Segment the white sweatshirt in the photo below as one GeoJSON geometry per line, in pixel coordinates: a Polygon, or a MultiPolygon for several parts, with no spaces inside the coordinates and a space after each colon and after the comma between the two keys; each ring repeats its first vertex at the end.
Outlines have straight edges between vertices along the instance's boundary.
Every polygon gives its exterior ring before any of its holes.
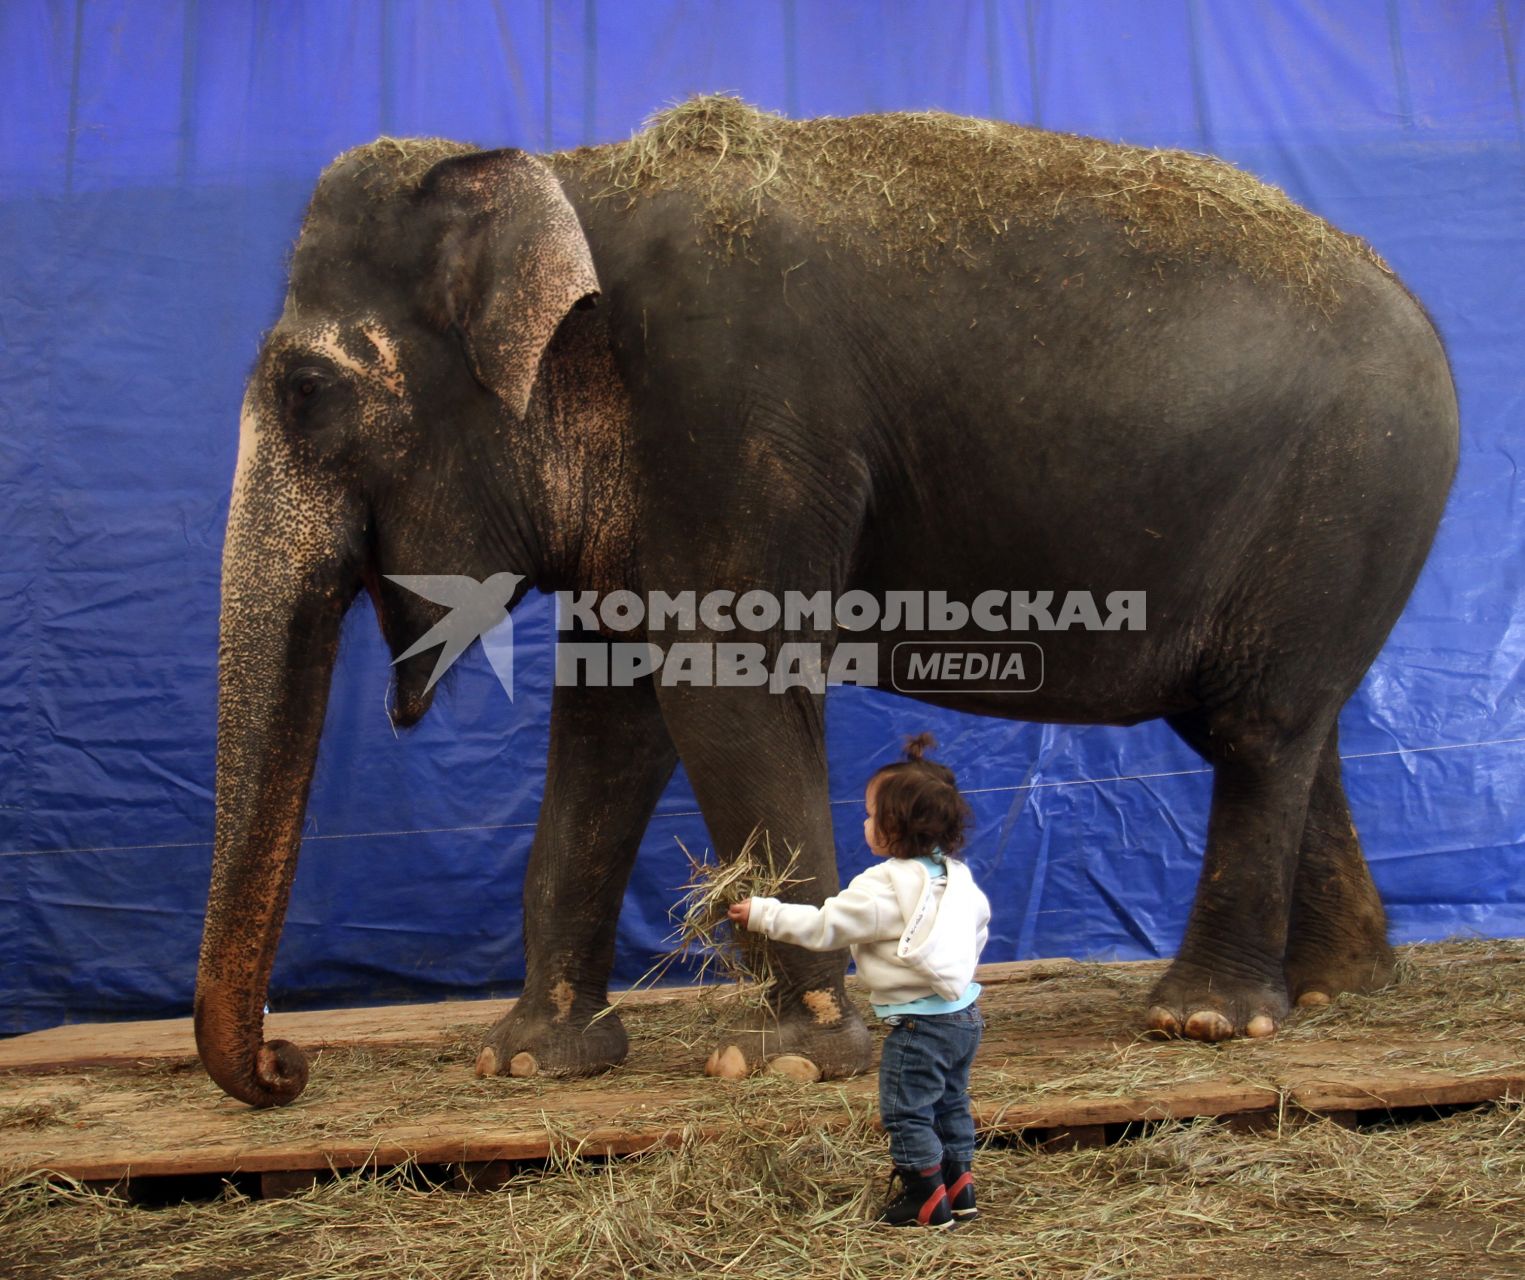
{"type": "Polygon", "coordinates": [[[885,857],[819,906],[783,903],[770,897],[751,897],[748,930],[819,952],[848,945],[874,1006],[905,1004],[933,994],[954,1001],[965,993],[988,937],[989,904],[964,862],[948,858],[945,877],[933,877],[920,860],[885,857]]]}

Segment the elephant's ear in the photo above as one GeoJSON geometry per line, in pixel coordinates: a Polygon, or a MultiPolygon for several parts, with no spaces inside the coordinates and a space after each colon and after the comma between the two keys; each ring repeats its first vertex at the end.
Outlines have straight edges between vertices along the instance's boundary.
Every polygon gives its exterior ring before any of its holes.
{"type": "Polygon", "coordinates": [[[458,155],[435,164],[419,188],[419,197],[431,216],[426,221],[438,236],[438,248],[423,304],[435,322],[461,332],[478,379],[498,393],[517,415],[525,414],[544,351],[570,308],[590,304],[600,291],[588,243],[576,214],[550,169],[536,158],[515,148],[458,155]]]}

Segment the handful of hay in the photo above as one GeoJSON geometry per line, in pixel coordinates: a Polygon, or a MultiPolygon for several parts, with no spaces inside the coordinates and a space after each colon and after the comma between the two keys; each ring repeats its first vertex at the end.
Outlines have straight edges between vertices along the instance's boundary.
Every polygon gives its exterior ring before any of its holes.
{"type": "Polygon", "coordinates": [[[735,858],[726,864],[697,858],[679,841],[689,865],[689,877],[671,914],[677,925],[664,941],[669,949],[662,959],[593,1019],[614,1011],[630,992],[658,984],[674,963],[681,959],[697,961],[696,979],[699,983],[735,984],[727,999],[739,1007],[767,1007],[776,979],[764,938],[733,925],[726,916],[730,904],[755,896],[777,897],[787,888],[810,879],[796,875],[802,848],[785,846],[786,858],[775,858],[768,832],[755,826],[735,858]]]}

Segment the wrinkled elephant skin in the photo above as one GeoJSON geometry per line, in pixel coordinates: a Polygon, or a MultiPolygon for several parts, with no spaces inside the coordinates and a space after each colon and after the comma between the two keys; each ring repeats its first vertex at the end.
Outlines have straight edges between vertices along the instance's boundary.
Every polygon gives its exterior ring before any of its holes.
{"type": "MultiPolygon", "coordinates": [[[[1291,1007],[1382,985],[1393,974],[1384,918],[1342,792],[1335,721],[1398,617],[1433,539],[1457,460],[1458,412],[1445,354],[1423,310],[1373,252],[1228,165],[935,114],[790,122],[717,98],[671,110],[635,142],[542,157],[427,140],[382,140],[341,156],[319,180],[294,254],[284,311],[264,342],[247,390],[224,562],[215,864],[197,988],[197,1043],[217,1083],[252,1104],[289,1102],[307,1079],[299,1049],[263,1041],[262,1009],[288,895],[343,611],[365,589],[397,662],[396,722],[426,714],[439,650],[408,652],[448,611],[393,576],[499,576],[508,609],[529,589],[598,592],[940,593],[967,606],[988,590],[1139,598],[1138,626],[1070,626],[1015,635],[1043,649],[1037,688],[915,692],[930,702],[1009,719],[1125,724],[1163,716],[1215,769],[1204,869],[1179,954],[1140,1013],[1142,1027],[1203,1040],[1274,1033],[1291,1007]]],[[[588,1075],[623,1059],[627,1036],[605,1005],[618,910],[643,828],[681,759],[720,857],[734,856],[756,824],[804,854],[798,899],[819,902],[837,888],[820,687],[714,686],[646,677],[625,685],[555,687],[545,792],[524,889],[526,988],[477,1057],[483,1074],[588,1075]]],[[[843,1076],[867,1067],[871,1040],[843,990],[844,957],[778,946],[773,1017],[721,1037],[709,1069],[734,1077],[775,1059],[796,1079],[843,1076]]],[[[799,640],[872,643],[887,674],[898,643],[987,641],[981,627],[897,629],[883,620],[854,634],[811,622],[799,640]]],[[[578,628],[579,642],[676,639],[670,622],[623,636],[578,628]]],[[[735,639],[714,617],[682,634],[691,643],[735,639]]],[[[747,635],[779,652],[779,629],[747,635]]]]}

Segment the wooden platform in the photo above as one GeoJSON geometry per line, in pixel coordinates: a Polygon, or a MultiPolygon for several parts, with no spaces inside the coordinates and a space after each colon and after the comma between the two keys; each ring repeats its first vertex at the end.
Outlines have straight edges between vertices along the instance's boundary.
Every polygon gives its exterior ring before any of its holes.
{"type": "MultiPolygon", "coordinates": [[[[632,1045],[627,1065],[590,1081],[476,1079],[471,1070],[480,1034],[510,1002],[467,1002],[271,1016],[266,1035],[294,1040],[314,1056],[308,1091],[290,1108],[256,1111],[222,1096],[195,1060],[189,1020],[66,1027],[0,1042],[0,1167],[51,1170],[96,1183],[179,1175],[261,1174],[266,1193],[308,1183],[317,1172],[417,1162],[454,1167],[465,1181],[487,1180],[501,1163],[566,1154],[624,1154],[725,1133],[744,1122],[820,1128],[864,1124],[875,1111],[875,1076],[805,1086],[773,1075],[726,1084],[699,1074],[726,1010],[716,993],[687,989],[637,993],[621,1007],[632,1045]]],[[[1406,948],[1403,981],[1396,989],[1299,1016],[1273,1040],[1213,1046],[1139,1039],[1134,1029],[1158,963],[1095,965],[1053,960],[983,968],[988,1028],[970,1085],[981,1129],[1047,1143],[1098,1143],[1139,1122],[1212,1115],[1246,1125],[1272,1125],[1313,1112],[1351,1123],[1362,1113],[1478,1102],[1525,1094],[1525,941],[1406,948]]]]}

